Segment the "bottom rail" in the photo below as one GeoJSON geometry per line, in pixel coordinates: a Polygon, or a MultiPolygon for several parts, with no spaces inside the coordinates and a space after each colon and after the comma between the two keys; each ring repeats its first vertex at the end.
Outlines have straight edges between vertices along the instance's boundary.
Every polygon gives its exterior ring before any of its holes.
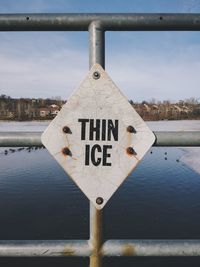
{"type": "Polygon", "coordinates": [[[1,240],[0,243],[0,257],[60,257],[69,256],[82,257],[86,257],[91,255],[92,251],[87,240],[21,240],[5,240],[7,241],[1,240]]]}
{"type": "Polygon", "coordinates": [[[110,240],[105,242],[101,253],[105,256],[200,256],[200,240],[110,240]]]}
{"type": "MultiPolygon", "coordinates": [[[[101,251],[101,256],[105,257],[114,256],[200,256],[200,240],[107,240],[103,245],[101,251]]],[[[17,241],[9,240],[0,240],[0,257],[65,257],[65,256],[69,257],[73,256],[78,257],[88,257],[92,255],[93,250],[90,243],[86,240],[67,240],[63,241],[59,240],[40,240],[42,241],[32,240],[17,241]]]]}

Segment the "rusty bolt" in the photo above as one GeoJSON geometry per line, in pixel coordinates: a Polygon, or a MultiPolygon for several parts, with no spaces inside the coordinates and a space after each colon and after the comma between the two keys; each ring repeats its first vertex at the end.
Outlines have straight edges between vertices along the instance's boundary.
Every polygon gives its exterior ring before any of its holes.
{"type": "Polygon", "coordinates": [[[72,156],[72,154],[69,148],[68,147],[64,147],[62,150],[62,152],[63,154],[68,156],[72,156]]]}
{"type": "Polygon", "coordinates": [[[136,131],[134,127],[130,125],[127,127],[127,131],[131,133],[136,133],[136,131]]]}
{"type": "Polygon", "coordinates": [[[97,71],[96,70],[93,74],[93,78],[95,79],[99,79],[100,77],[100,73],[97,71]]]}
{"type": "Polygon", "coordinates": [[[130,155],[137,155],[137,154],[133,148],[132,147],[128,147],[127,149],[127,153],[130,155]]]}
{"type": "Polygon", "coordinates": [[[103,198],[102,197],[98,197],[96,200],[96,202],[99,206],[100,205],[103,203],[103,198]]]}
{"type": "Polygon", "coordinates": [[[72,134],[70,133],[72,133],[69,127],[68,126],[64,126],[62,129],[64,133],[72,134]]]}

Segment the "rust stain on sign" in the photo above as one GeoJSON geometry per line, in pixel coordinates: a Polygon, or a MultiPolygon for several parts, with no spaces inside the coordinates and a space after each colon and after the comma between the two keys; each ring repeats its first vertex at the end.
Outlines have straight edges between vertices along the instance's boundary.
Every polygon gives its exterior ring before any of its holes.
{"type": "Polygon", "coordinates": [[[64,147],[61,152],[63,152],[61,153],[65,156],[70,156],[71,158],[72,154],[72,153],[68,147],[64,147]]]}

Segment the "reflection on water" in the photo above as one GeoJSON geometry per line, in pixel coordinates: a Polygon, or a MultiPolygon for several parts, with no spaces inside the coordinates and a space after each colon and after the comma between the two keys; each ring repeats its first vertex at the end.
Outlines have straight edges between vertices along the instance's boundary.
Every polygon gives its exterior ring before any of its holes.
{"type": "MultiPolygon", "coordinates": [[[[199,211],[200,207],[200,197],[199,195],[200,183],[199,175],[193,172],[177,160],[183,153],[181,150],[172,148],[168,149],[164,148],[160,149],[154,148],[148,154],[142,162],[110,200],[105,209],[105,238],[200,238],[199,223],[200,215],[199,211]]],[[[0,180],[0,202],[1,218],[0,236],[4,239],[32,239],[77,238],[81,235],[83,239],[88,237],[88,202],[86,198],[53,159],[46,150],[36,150],[33,154],[25,150],[18,153],[0,157],[0,165],[1,169],[0,180]]]]}
{"type": "MultiPolygon", "coordinates": [[[[189,168],[179,160],[185,153],[183,149],[173,148],[152,148],[141,163],[122,185],[104,208],[104,239],[200,239],[200,175],[189,168]]],[[[58,165],[45,149],[33,149],[31,154],[26,148],[17,153],[10,152],[6,155],[0,152],[0,209],[1,213],[0,222],[0,233],[1,239],[83,239],[88,238],[88,215],[88,200],[58,165]]],[[[104,266],[200,266],[199,257],[183,259],[166,258],[110,259],[104,260],[104,266]]],[[[72,259],[8,259],[0,259],[0,266],[37,266],[41,264],[45,266],[88,266],[88,259],[82,265],[82,260],[72,259]]]]}

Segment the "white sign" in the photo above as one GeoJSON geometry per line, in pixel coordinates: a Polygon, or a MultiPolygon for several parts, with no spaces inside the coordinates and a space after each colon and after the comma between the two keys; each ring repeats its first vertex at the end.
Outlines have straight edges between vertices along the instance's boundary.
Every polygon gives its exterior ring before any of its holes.
{"type": "Polygon", "coordinates": [[[102,209],[106,203],[121,184],[137,165],[148,150],[155,141],[155,136],[142,119],[133,108],[100,65],[95,64],[91,69],[77,90],[71,96],[61,110],[42,135],[42,141],[44,145],[72,179],[91,201],[93,202],[97,209],[102,209]]]}

